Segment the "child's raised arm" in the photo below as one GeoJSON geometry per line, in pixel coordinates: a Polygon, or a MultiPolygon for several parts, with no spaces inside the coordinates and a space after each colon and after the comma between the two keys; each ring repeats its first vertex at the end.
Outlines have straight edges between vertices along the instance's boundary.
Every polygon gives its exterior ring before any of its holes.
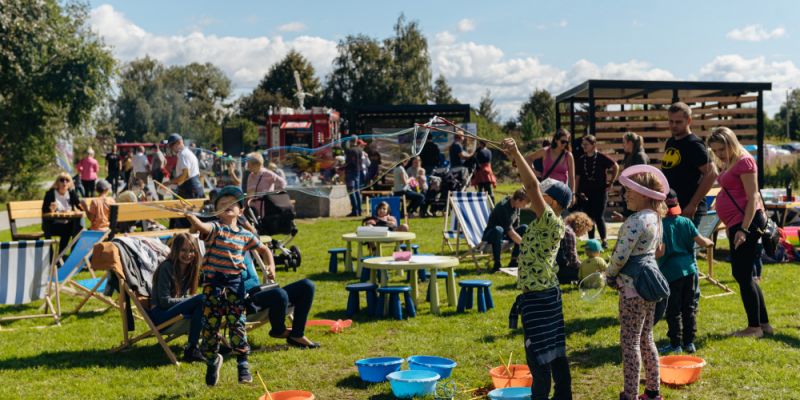
{"type": "Polygon", "coordinates": [[[196,230],[200,233],[201,237],[205,237],[211,233],[213,228],[212,224],[206,222],[202,222],[197,216],[189,213],[185,213],[184,215],[191,224],[192,230],[196,230]]]}
{"type": "Polygon", "coordinates": [[[526,194],[531,204],[531,209],[539,216],[543,215],[546,205],[544,198],[540,190],[539,182],[534,173],[530,165],[520,152],[513,138],[506,138],[503,142],[503,149],[506,155],[515,162],[521,180],[526,190],[526,194]]]}

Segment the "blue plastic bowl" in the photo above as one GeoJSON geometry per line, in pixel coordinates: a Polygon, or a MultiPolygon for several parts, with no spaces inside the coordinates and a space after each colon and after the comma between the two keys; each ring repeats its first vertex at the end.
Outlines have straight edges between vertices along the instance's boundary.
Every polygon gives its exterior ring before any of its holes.
{"type": "Polygon", "coordinates": [[[410,398],[418,396],[426,396],[434,393],[436,388],[437,381],[440,379],[440,375],[433,371],[419,370],[406,370],[389,373],[386,378],[390,381],[391,386],[394,396],[400,398],[410,398]]]}
{"type": "Polygon", "coordinates": [[[404,359],[400,357],[380,357],[376,358],[368,358],[359,360],[355,362],[362,380],[366,382],[376,383],[386,381],[387,375],[401,369],[404,359]]]}
{"type": "Polygon", "coordinates": [[[530,387],[512,387],[508,388],[495,389],[488,393],[489,400],[530,400],[532,396],[530,387]]]}
{"type": "Polygon", "coordinates": [[[446,358],[433,356],[416,355],[408,358],[407,360],[411,370],[426,370],[438,373],[443,380],[451,376],[452,371],[458,364],[454,361],[446,358]]]}

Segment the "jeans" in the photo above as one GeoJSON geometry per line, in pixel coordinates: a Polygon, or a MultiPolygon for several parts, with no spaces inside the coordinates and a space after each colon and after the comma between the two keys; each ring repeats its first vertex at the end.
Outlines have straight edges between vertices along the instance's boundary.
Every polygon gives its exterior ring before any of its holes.
{"type": "Polygon", "coordinates": [[[197,347],[202,326],[202,317],[204,296],[201,293],[178,303],[167,309],[156,307],[149,311],[149,315],[155,325],[159,325],[178,315],[182,315],[186,318],[190,319],[190,328],[187,343],[189,347],[197,347]]]}
{"type": "Polygon", "coordinates": [[[362,212],[361,211],[362,206],[360,188],[360,181],[359,176],[355,176],[351,177],[346,177],[346,186],[349,193],[349,197],[352,211],[351,210],[351,214],[355,216],[360,216],[362,212]]]}
{"type": "Polygon", "coordinates": [[[405,196],[408,202],[408,213],[414,213],[419,207],[420,211],[425,210],[425,195],[409,190],[405,190],[407,191],[394,192],[394,196],[405,196]]]}
{"type": "Polygon", "coordinates": [[[549,363],[540,365],[529,362],[528,364],[533,377],[533,383],[531,387],[532,396],[531,400],[548,400],[552,381],[554,384],[553,400],[568,400],[572,399],[571,386],[571,376],[567,357],[559,357],[549,363]]]}
{"type": "Polygon", "coordinates": [[[271,326],[270,335],[279,335],[286,331],[285,321],[289,304],[294,305],[294,317],[290,336],[296,338],[302,338],[307,320],[313,301],[315,290],[315,284],[306,278],[283,287],[257,293],[249,300],[252,304],[260,309],[265,308],[269,308],[269,318],[271,326]]]}
{"type": "MultiPolygon", "coordinates": [[[[505,239],[510,239],[501,226],[496,226],[492,229],[490,229],[482,236],[482,241],[489,243],[492,247],[492,253],[495,269],[499,269],[501,266],[501,255],[502,241],[505,239]]],[[[527,230],[528,226],[524,224],[513,229],[519,236],[523,236],[527,230]]],[[[520,247],[518,244],[514,244],[511,257],[516,260],[520,252],[520,247]]]]}
{"type": "MultiPolygon", "coordinates": [[[[760,325],[769,323],[768,317],[763,294],[757,281],[753,279],[753,272],[756,255],[756,247],[759,238],[757,234],[749,233],[747,237],[746,241],[737,248],[734,248],[733,239],[731,239],[731,253],[732,273],[740,287],[740,292],[742,300],[746,313],[749,327],[760,327],[760,325]]],[[[727,234],[729,238],[734,238],[737,231],[742,225],[738,224],[728,229],[727,234]]],[[[753,220],[752,224],[763,224],[763,213],[757,213],[753,220]]]]}

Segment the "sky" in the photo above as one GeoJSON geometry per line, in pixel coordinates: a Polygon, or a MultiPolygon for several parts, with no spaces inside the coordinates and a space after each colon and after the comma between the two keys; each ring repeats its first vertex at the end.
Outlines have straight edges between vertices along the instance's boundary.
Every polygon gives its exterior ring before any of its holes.
{"type": "Polygon", "coordinates": [[[773,82],[773,91],[765,93],[765,109],[771,114],[778,110],[789,88],[800,88],[800,30],[793,24],[800,13],[800,2],[794,0],[742,1],[738,0],[681,2],[574,0],[568,3],[549,1],[430,1],[296,1],[290,2],[227,0],[117,1],[91,1],[90,25],[112,49],[116,58],[125,62],[148,55],[168,65],[211,62],[221,68],[232,81],[235,95],[249,94],[271,67],[294,48],[308,58],[322,82],[330,71],[338,41],[350,35],[363,34],[381,40],[391,36],[393,26],[401,12],[410,20],[417,20],[428,41],[433,76],[444,75],[460,102],[476,105],[488,89],[503,120],[515,117],[520,107],[535,89],[546,89],[556,95],[588,79],[687,80],[773,82]]]}

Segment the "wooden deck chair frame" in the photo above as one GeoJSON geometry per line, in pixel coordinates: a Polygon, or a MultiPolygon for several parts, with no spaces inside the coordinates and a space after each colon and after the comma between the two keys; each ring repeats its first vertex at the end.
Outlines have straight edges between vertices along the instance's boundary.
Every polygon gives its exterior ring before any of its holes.
{"type": "Polygon", "coordinates": [[[700,279],[704,279],[713,285],[723,290],[723,293],[720,293],[712,295],[705,295],[701,294],[701,297],[706,298],[710,298],[723,296],[735,293],[731,288],[717,280],[713,275],[714,258],[714,254],[718,233],[721,229],[721,222],[714,211],[703,217],[707,221],[712,221],[716,218],[716,223],[703,225],[705,221],[701,220],[699,228],[702,228],[701,235],[708,237],[712,240],[713,244],[710,246],[706,247],[706,257],[708,265],[708,273],[704,273],[698,270],[698,275],[700,279]]]}
{"type": "MultiPolygon", "coordinates": [[[[44,313],[27,315],[20,315],[4,317],[0,317],[0,322],[38,318],[53,318],[56,326],[60,326],[61,315],[60,296],[60,285],[57,278],[56,261],[51,261],[48,265],[47,269],[48,273],[48,282],[44,298],[44,313]]],[[[51,255],[55,253],[56,244],[54,240],[50,239],[35,241],[25,241],[28,242],[43,242],[44,246],[49,246],[51,255]]],[[[0,330],[3,330],[0,326],[0,330]]]]}
{"type": "MultiPolygon", "coordinates": [[[[98,280],[91,289],[85,287],[78,282],[74,280],[75,275],[85,268],[88,269],[93,279],[97,278],[95,272],[91,266],[91,250],[78,262],[76,267],[60,282],[62,290],[68,293],[82,298],[79,304],[71,313],[76,315],[90,299],[94,298],[106,304],[111,307],[118,307],[114,300],[98,292],[98,290],[109,278],[109,274],[98,280]]],[[[82,230],[71,239],[66,249],[62,249],[56,259],[57,267],[60,267],[66,263],[62,261],[68,248],[71,250],[85,232],[94,232],[101,233],[98,231],[82,230]]],[[[110,232],[106,231],[99,237],[95,243],[103,242],[110,232]]]]}
{"type": "Polygon", "coordinates": [[[466,217],[462,215],[461,211],[455,203],[456,193],[472,193],[484,197],[490,214],[494,207],[491,197],[486,192],[449,192],[445,215],[442,246],[442,253],[444,253],[444,248],[445,244],[453,251],[451,244],[452,239],[448,234],[454,234],[456,243],[455,248],[456,257],[461,257],[460,250],[462,237],[476,267],[480,268],[477,258],[478,258],[480,251],[478,251],[483,242],[471,244],[467,238],[463,227],[467,224],[466,217]],[[450,225],[451,221],[450,211],[453,211],[456,221],[457,230],[453,232],[450,225]]]}

